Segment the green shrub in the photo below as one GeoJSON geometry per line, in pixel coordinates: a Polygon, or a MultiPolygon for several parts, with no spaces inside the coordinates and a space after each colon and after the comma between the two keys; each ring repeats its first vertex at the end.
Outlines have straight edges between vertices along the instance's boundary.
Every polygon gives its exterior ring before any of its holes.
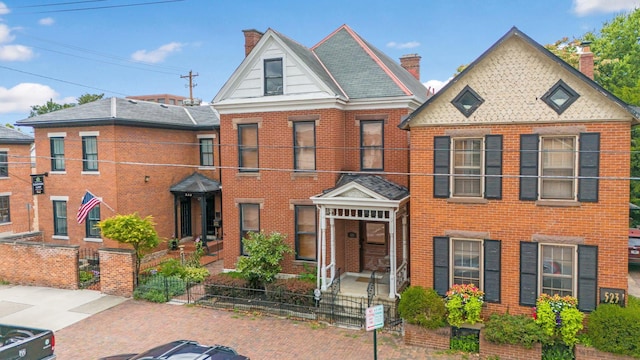
{"type": "Polygon", "coordinates": [[[589,316],[587,325],[588,331],[588,335],[594,347],[602,351],[631,356],[640,357],[640,312],[635,305],[624,308],[617,305],[609,304],[601,304],[589,316]]]}
{"type": "Polygon", "coordinates": [[[149,301],[162,303],[168,301],[172,298],[184,294],[186,291],[186,282],[177,276],[171,276],[167,277],[160,274],[156,274],[147,279],[144,283],[139,284],[134,293],[134,298],[147,300],[149,301]]]}
{"type": "Polygon", "coordinates": [[[505,344],[520,345],[526,348],[532,348],[535,343],[544,342],[546,337],[540,327],[537,325],[532,317],[523,315],[497,314],[492,314],[486,323],[483,332],[484,336],[487,341],[498,344],[505,344]]]}
{"type": "Polygon", "coordinates": [[[420,286],[409,286],[402,294],[398,307],[398,314],[410,324],[419,325],[429,329],[435,329],[446,325],[445,318],[446,311],[444,301],[433,289],[426,289],[420,286]]]}
{"type": "Polygon", "coordinates": [[[478,336],[471,334],[467,335],[455,336],[451,338],[450,345],[450,350],[456,350],[468,353],[479,353],[479,341],[478,336]]]}
{"type": "Polygon", "coordinates": [[[636,311],[640,311],[640,299],[636,297],[632,296],[629,296],[628,299],[628,306],[626,307],[636,309],[636,311]]]}
{"type": "Polygon", "coordinates": [[[201,267],[195,267],[187,266],[183,268],[183,272],[181,278],[188,282],[194,282],[198,283],[204,281],[210,274],[209,270],[205,268],[201,267]]]}
{"type": "Polygon", "coordinates": [[[94,276],[94,274],[90,271],[80,270],[79,273],[79,278],[80,282],[87,282],[93,280],[94,276]]]}
{"type": "Polygon", "coordinates": [[[166,277],[174,276],[178,276],[182,277],[184,269],[184,267],[181,262],[177,259],[169,259],[162,262],[159,266],[159,273],[166,277]]]}
{"type": "Polygon", "coordinates": [[[314,303],[313,293],[316,285],[304,280],[293,278],[295,279],[279,279],[267,286],[267,296],[268,300],[278,302],[290,304],[312,306],[314,303]]]}
{"type": "Polygon", "coordinates": [[[299,274],[298,278],[304,281],[306,281],[314,285],[317,283],[317,271],[316,267],[309,266],[308,264],[303,264],[303,267],[304,271],[300,274],[299,274]]]}
{"type": "Polygon", "coordinates": [[[210,296],[231,297],[244,297],[251,293],[250,289],[248,289],[248,281],[241,277],[241,275],[235,272],[231,272],[229,273],[222,273],[213,275],[208,277],[204,286],[205,288],[205,293],[210,296]]]}

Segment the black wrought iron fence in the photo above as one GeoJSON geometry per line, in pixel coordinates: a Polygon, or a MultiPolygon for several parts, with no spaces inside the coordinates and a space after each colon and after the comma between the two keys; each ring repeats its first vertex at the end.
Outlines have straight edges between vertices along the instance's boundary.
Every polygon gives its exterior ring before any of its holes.
{"type": "Polygon", "coordinates": [[[97,250],[88,248],[81,248],[78,253],[78,275],[79,280],[78,284],[80,289],[85,289],[89,288],[99,290],[100,278],[100,266],[99,253],[97,250]]]}

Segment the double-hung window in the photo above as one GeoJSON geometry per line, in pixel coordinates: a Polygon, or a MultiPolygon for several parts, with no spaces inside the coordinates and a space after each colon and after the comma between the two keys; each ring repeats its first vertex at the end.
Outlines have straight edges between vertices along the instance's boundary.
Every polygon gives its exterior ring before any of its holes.
{"type": "Polygon", "coordinates": [[[453,139],[453,162],[452,160],[453,174],[452,179],[453,197],[478,197],[482,196],[483,182],[482,174],[483,170],[482,158],[483,138],[464,138],[462,139],[453,139]]]}
{"type": "Polygon", "coordinates": [[[248,233],[252,232],[256,233],[260,231],[260,204],[248,203],[239,203],[240,211],[240,251],[241,255],[249,255],[244,251],[243,239],[247,238],[248,233]]]}
{"type": "Polygon", "coordinates": [[[575,276],[574,271],[576,246],[568,246],[546,245],[540,245],[541,255],[541,277],[540,292],[550,295],[573,296],[575,293],[574,289],[575,285],[575,276]]]}
{"type": "Polygon", "coordinates": [[[101,238],[101,234],[100,229],[96,226],[100,220],[100,206],[98,205],[90,210],[85,221],[86,225],[86,238],[101,238]]]}
{"type": "Polygon", "coordinates": [[[264,60],[264,95],[283,95],[283,63],[282,58],[277,58],[275,59],[268,59],[264,60]]]}
{"type": "Polygon", "coordinates": [[[10,199],[9,195],[3,195],[1,196],[0,197],[0,224],[4,223],[8,223],[11,221],[10,214],[10,199]]]}
{"type": "Polygon", "coordinates": [[[199,138],[200,158],[200,166],[206,167],[210,167],[214,166],[214,157],[213,138],[199,138]]]}
{"type": "Polygon", "coordinates": [[[554,137],[542,137],[540,140],[541,144],[541,170],[540,193],[541,199],[565,199],[572,200],[575,198],[576,178],[576,137],[554,137]]]}
{"type": "Polygon", "coordinates": [[[315,121],[298,121],[293,122],[294,142],[294,169],[297,171],[311,171],[316,169],[316,155],[315,132],[315,121]]]}
{"type": "Polygon", "coordinates": [[[481,252],[482,242],[477,240],[451,239],[453,251],[452,252],[453,263],[452,270],[452,284],[473,284],[480,288],[482,288],[481,274],[482,270],[481,266],[482,262],[482,250],[481,252]]]}
{"type": "Polygon", "coordinates": [[[384,121],[382,120],[368,120],[366,121],[360,120],[360,148],[361,152],[360,157],[362,170],[384,170],[384,121]]]}
{"type": "Polygon", "coordinates": [[[8,152],[6,151],[0,151],[0,177],[8,177],[8,152]]]}
{"type": "Polygon", "coordinates": [[[317,258],[317,253],[316,230],[317,232],[316,210],[315,206],[299,205],[295,207],[295,244],[296,260],[310,260],[315,261],[317,258]]]}
{"type": "Polygon", "coordinates": [[[66,236],[68,235],[67,220],[67,201],[53,200],[53,208],[54,230],[54,235],[66,236]]]}
{"type": "Polygon", "coordinates": [[[64,137],[50,137],[51,161],[51,171],[65,171],[65,156],[64,141],[64,137]]]}
{"type": "Polygon", "coordinates": [[[96,172],[98,171],[98,157],[97,136],[82,136],[82,145],[83,167],[83,171],[96,172]]]}
{"type": "Polygon", "coordinates": [[[239,170],[243,172],[254,172],[258,171],[259,164],[258,141],[258,124],[253,123],[251,124],[238,124],[238,141],[239,163],[239,170]]]}

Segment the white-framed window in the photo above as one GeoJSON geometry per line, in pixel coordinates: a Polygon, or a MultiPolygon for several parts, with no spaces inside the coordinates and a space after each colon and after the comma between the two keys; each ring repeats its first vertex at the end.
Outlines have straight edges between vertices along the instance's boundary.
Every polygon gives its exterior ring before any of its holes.
{"type": "Polygon", "coordinates": [[[360,120],[360,128],[361,170],[384,170],[384,120],[360,120]]]}
{"type": "Polygon", "coordinates": [[[264,95],[283,95],[283,58],[274,58],[272,59],[265,59],[263,65],[264,63],[264,95]]]}
{"type": "Polygon", "coordinates": [[[214,146],[212,138],[199,138],[200,160],[200,166],[207,167],[214,167],[214,146]]]}
{"type": "Polygon", "coordinates": [[[539,191],[541,199],[569,200],[575,200],[577,196],[577,157],[577,136],[540,136],[540,143],[541,152],[540,161],[540,170],[541,180],[539,183],[540,189],[539,191]]]}
{"type": "Polygon", "coordinates": [[[0,178],[5,178],[9,176],[8,167],[8,151],[4,150],[0,150],[0,178]]]}
{"type": "Polygon", "coordinates": [[[484,138],[452,138],[452,162],[451,164],[453,177],[451,177],[452,185],[452,197],[482,197],[484,188],[483,173],[484,166],[483,162],[484,142],[484,138]]]}
{"type": "Polygon", "coordinates": [[[473,284],[482,289],[483,282],[482,277],[483,270],[482,266],[483,262],[483,245],[482,240],[451,238],[451,275],[451,284],[473,284]]]}
{"type": "Polygon", "coordinates": [[[294,169],[300,171],[311,171],[316,169],[316,150],[315,127],[315,121],[293,121],[294,153],[294,169]]]}
{"type": "Polygon", "coordinates": [[[237,124],[238,132],[238,141],[239,167],[241,172],[255,172],[259,171],[259,158],[258,135],[258,129],[259,127],[257,123],[249,123],[245,124],[237,124]]]}
{"type": "Polygon", "coordinates": [[[312,205],[295,205],[295,252],[296,260],[309,260],[313,261],[317,260],[317,224],[316,207],[312,205]]]}
{"type": "Polygon", "coordinates": [[[577,247],[573,245],[540,244],[539,257],[540,274],[539,281],[539,285],[540,293],[544,293],[550,295],[571,296],[575,296],[577,283],[576,278],[576,265],[577,247]]]}

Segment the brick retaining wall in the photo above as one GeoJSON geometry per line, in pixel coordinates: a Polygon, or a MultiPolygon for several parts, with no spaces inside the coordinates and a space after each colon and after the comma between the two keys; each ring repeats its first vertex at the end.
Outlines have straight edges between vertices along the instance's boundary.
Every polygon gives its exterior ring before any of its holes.
{"type": "Polygon", "coordinates": [[[420,326],[404,323],[404,340],[405,344],[420,346],[432,349],[445,350],[450,349],[451,329],[450,327],[444,327],[436,329],[426,329],[420,326]]]}
{"type": "Polygon", "coordinates": [[[133,250],[119,249],[99,249],[100,263],[100,284],[102,293],[119,296],[129,297],[133,296],[134,284],[135,259],[133,250]]]}

